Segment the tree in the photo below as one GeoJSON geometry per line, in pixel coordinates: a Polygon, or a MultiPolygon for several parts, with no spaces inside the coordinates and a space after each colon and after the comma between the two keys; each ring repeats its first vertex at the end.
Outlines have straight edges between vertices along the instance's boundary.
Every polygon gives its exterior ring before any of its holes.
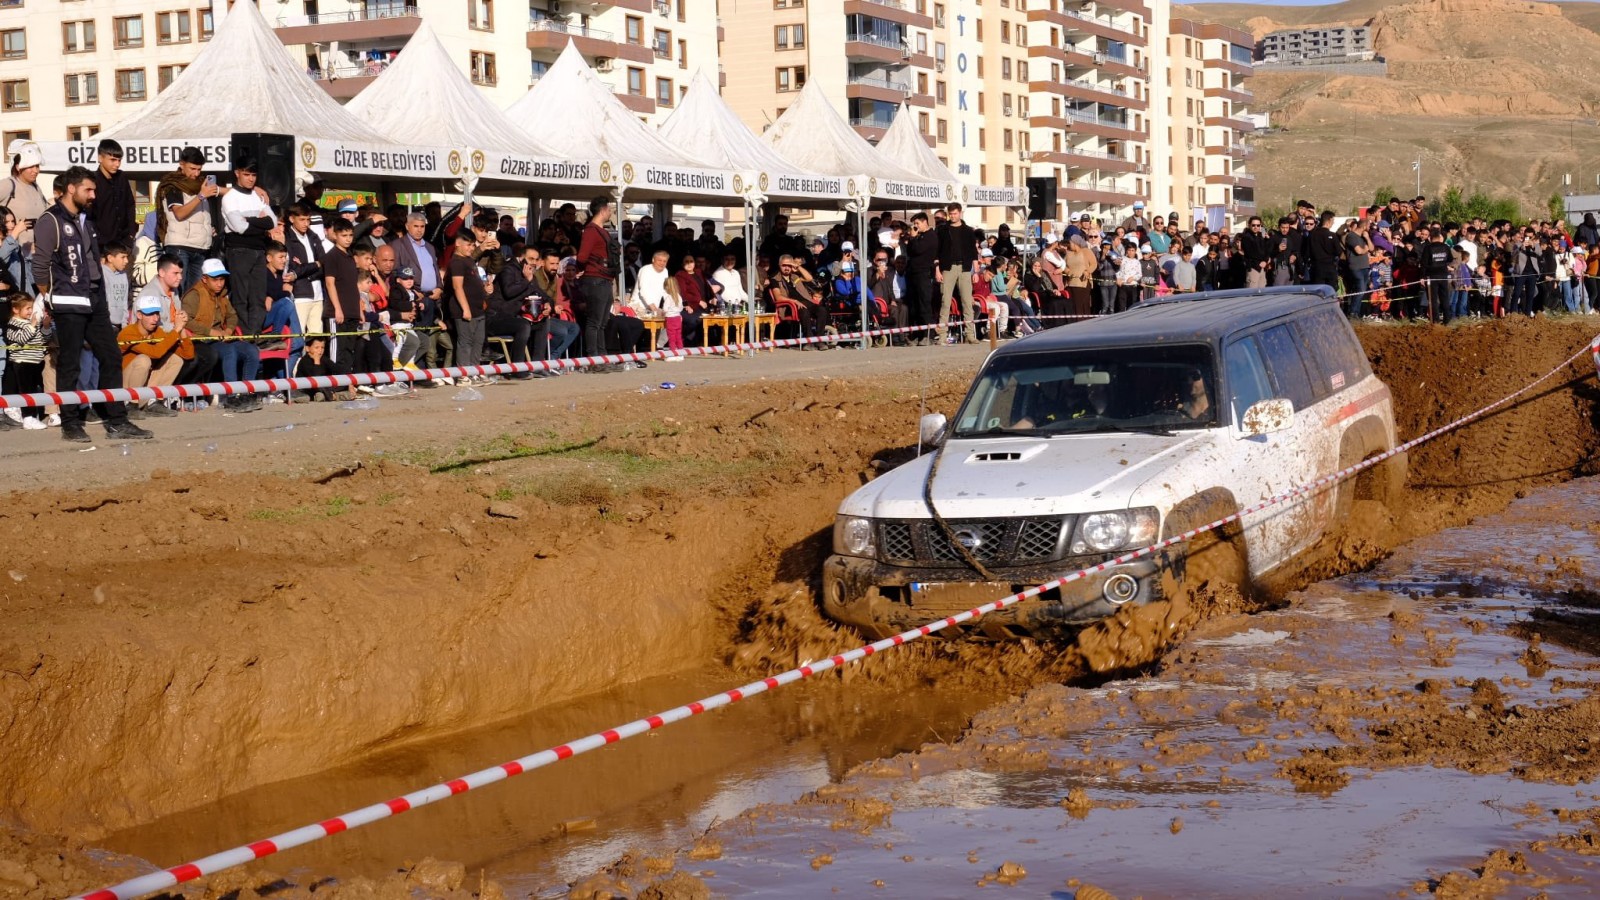
{"type": "Polygon", "coordinates": [[[1372,205],[1380,207],[1386,206],[1390,198],[1399,196],[1392,185],[1385,184],[1375,189],[1373,196],[1372,205]]]}
{"type": "Polygon", "coordinates": [[[1550,220],[1559,222],[1566,218],[1566,209],[1564,199],[1560,193],[1551,194],[1551,196],[1547,202],[1547,206],[1550,220]]]}

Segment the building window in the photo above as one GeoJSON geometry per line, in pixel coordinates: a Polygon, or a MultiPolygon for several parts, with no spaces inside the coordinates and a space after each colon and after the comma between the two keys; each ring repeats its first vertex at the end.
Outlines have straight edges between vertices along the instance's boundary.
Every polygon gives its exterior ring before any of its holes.
{"type": "Polygon", "coordinates": [[[1003,130],[1003,149],[1008,152],[1014,149],[1013,130],[1008,128],[1003,130]]]}
{"type": "Polygon", "coordinates": [[[945,24],[945,5],[941,3],[935,3],[933,16],[935,28],[943,28],[945,24]]]}
{"type": "Polygon", "coordinates": [[[1015,30],[1015,41],[1017,46],[1024,47],[1028,46],[1026,26],[1018,24],[1015,30]]]}
{"type": "Polygon", "coordinates": [[[977,96],[978,103],[977,108],[980,115],[984,114],[985,110],[985,95],[981,91],[977,96]]]}
{"type": "Polygon", "coordinates": [[[146,74],[143,69],[121,69],[116,71],[116,85],[117,95],[116,99],[120,102],[128,102],[141,101],[147,99],[146,74]]]}
{"type": "Polygon", "coordinates": [[[27,53],[26,30],[18,28],[0,31],[0,58],[11,60],[16,59],[26,59],[27,53]]]}
{"type": "Polygon", "coordinates": [[[984,77],[983,57],[979,54],[975,59],[976,74],[978,78],[984,77]]]}
{"type": "Polygon", "coordinates": [[[185,69],[187,65],[163,65],[158,67],[158,93],[168,88],[185,69]]]}
{"type": "Polygon", "coordinates": [[[92,20],[62,22],[63,53],[93,52],[96,48],[95,22],[92,20]]]}
{"type": "Polygon", "coordinates": [[[675,97],[673,89],[673,83],[671,79],[658,77],[656,80],[656,101],[659,106],[673,106],[675,102],[675,97]]]}
{"type": "Polygon", "coordinates": [[[936,102],[942,105],[947,103],[947,83],[942,80],[936,82],[936,102]]]}
{"type": "Polygon", "coordinates": [[[774,0],[774,9],[799,8],[804,6],[804,0],[774,0]]]}
{"type": "Polygon", "coordinates": [[[31,108],[28,80],[7,80],[0,83],[0,110],[7,111],[25,111],[31,108]]]}
{"type": "Polygon", "coordinates": [[[778,50],[795,49],[802,49],[805,45],[805,26],[800,24],[785,26],[776,26],[775,31],[775,45],[778,50]]]}
{"type": "Polygon", "coordinates": [[[644,82],[644,70],[640,68],[629,67],[628,72],[627,91],[629,95],[643,97],[645,92],[643,88],[644,82]]]}
{"type": "Polygon", "coordinates": [[[928,51],[928,36],[924,33],[918,33],[916,44],[918,54],[926,55],[928,51]]]}
{"type": "Polygon", "coordinates": [[[688,69],[688,56],[687,41],[683,39],[677,40],[678,58],[678,64],[681,69],[688,69]]]}
{"type": "Polygon", "coordinates": [[[32,140],[32,134],[31,130],[19,130],[17,131],[8,131],[0,132],[0,143],[8,147],[15,141],[21,140],[25,141],[32,140]]]}
{"type": "Polygon", "coordinates": [[[978,128],[978,148],[982,150],[986,149],[986,129],[982,128],[978,128]]]}
{"type": "Polygon", "coordinates": [[[468,20],[469,28],[476,30],[487,31],[493,31],[493,0],[468,0],[468,20]]]}
{"type": "Polygon", "coordinates": [[[471,79],[475,84],[493,86],[497,83],[495,54],[481,51],[470,51],[470,65],[471,79]]]}
{"type": "Polygon", "coordinates": [[[1011,80],[1012,76],[1012,70],[1011,59],[1007,57],[1002,57],[1002,63],[1001,76],[1002,80],[1011,80]]]}
{"type": "Polygon", "coordinates": [[[676,5],[676,17],[678,22],[686,22],[686,7],[685,0],[677,0],[676,5]]]}
{"type": "Polygon", "coordinates": [[[100,131],[100,126],[96,125],[87,125],[83,126],[69,126],[67,130],[67,136],[69,141],[86,141],[98,135],[100,131]]]}
{"type": "Polygon", "coordinates": [[[806,81],[806,67],[801,66],[783,67],[775,70],[776,90],[780,92],[795,91],[802,89],[806,81]]]}
{"type": "Polygon", "coordinates": [[[664,30],[656,29],[653,36],[654,40],[653,48],[656,57],[660,59],[670,59],[671,55],[671,33],[664,30]]]}
{"type": "Polygon", "coordinates": [[[930,134],[930,117],[928,113],[924,112],[919,113],[919,132],[925,135],[930,134]]]}
{"type": "Polygon", "coordinates": [[[627,43],[639,46],[643,46],[643,22],[642,18],[633,16],[627,16],[625,22],[625,39],[627,43]]]}
{"type": "Polygon", "coordinates": [[[98,74],[93,72],[69,74],[65,76],[65,103],[69,106],[96,104],[99,102],[98,91],[98,74]]]}
{"type": "Polygon", "coordinates": [[[198,16],[200,24],[199,29],[199,40],[202,42],[209,41],[212,37],[214,33],[214,21],[212,12],[210,8],[206,8],[198,11],[198,16]]]}
{"type": "Polygon", "coordinates": [[[144,41],[142,15],[114,18],[115,46],[120,49],[143,47],[144,41]]]}
{"type": "Polygon", "coordinates": [[[946,119],[938,119],[936,128],[937,134],[936,140],[940,144],[946,144],[948,141],[948,124],[946,119]]]}
{"type": "Polygon", "coordinates": [[[191,41],[191,19],[189,10],[162,12],[156,14],[158,29],[158,44],[165,44],[186,43],[191,41]]]}
{"type": "Polygon", "coordinates": [[[1000,31],[1000,39],[1002,43],[1011,43],[1011,26],[1009,21],[1002,21],[1000,31]]]}
{"type": "Polygon", "coordinates": [[[983,40],[983,20],[980,18],[975,21],[976,38],[979,42],[983,40]]]}
{"type": "Polygon", "coordinates": [[[1005,165],[1003,169],[1004,177],[1004,181],[1003,183],[1005,187],[1010,187],[1014,186],[1014,168],[1010,165],[1005,165]]]}
{"type": "Polygon", "coordinates": [[[1028,62],[1024,60],[1018,60],[1017,65],[1018,73],[1017,80],[1023,82],[1029,81],[1029,75],[1028,62]]]}

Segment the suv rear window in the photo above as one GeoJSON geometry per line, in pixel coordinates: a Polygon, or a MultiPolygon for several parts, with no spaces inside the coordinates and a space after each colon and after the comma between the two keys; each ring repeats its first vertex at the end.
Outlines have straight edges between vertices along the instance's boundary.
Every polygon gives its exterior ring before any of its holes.
{"type": "Polygon", "coordinates": [[[1281,324],[1264,330],[1258,337],[1277,390],[1277,396],[1289,399],[1297,412],[1314,405],[1318,398],[1306,369],[1296,340],[1288,324],[1281,324]]]}
{"type": "Polygon", "coordinates": [[[1330,305],[1309,315],[1295,319],[1291,325],[1298,339],[1304,359],[1313,369],[1314,386],[1320,397],[1353,385],[1370,375],[1370,367],[1363,350],[1341,312],[1330,305]]]}

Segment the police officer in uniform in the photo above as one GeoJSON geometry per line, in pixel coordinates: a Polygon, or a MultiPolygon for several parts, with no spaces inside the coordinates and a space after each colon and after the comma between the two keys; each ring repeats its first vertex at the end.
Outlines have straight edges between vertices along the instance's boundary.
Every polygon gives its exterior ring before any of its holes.
{"type": "MultiPolygon", "coordinates": [[[[87,344],[99,363],[99,390],[122,388],[121,356],[110,320],[101,277],[99,246],[87,211],[95,196],[94,176],[82,166],[73,166],[55,182],[62,191],[61,198],[42,215],[35,226],[34,275],[40,298],[45,301],[55,323],[60,348],[56,383],[69,387],[78,384],[82,348],[87,344]]],[[[110,439],[150,439],[153,434],[129,421],[124,402],[95,403],[110,439]]],[[[92,441],[85,429],[86,410],[81,404],[61,403],[62,437],[67,441],[85,443],[92,441]]]]}

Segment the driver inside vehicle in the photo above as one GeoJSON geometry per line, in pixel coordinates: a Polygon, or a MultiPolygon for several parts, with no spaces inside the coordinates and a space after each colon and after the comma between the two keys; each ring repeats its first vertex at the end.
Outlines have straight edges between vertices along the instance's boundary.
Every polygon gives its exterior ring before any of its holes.
{"type": "Polygon", "coordinates": [[[1190,367],[1183,374],[1179,383],[1178,399],[1173,410],[1189,419],[1198,421],[1209,417],[1211,410],[1209,394],[1204,374],[1199,368],[1190,367]]]}

